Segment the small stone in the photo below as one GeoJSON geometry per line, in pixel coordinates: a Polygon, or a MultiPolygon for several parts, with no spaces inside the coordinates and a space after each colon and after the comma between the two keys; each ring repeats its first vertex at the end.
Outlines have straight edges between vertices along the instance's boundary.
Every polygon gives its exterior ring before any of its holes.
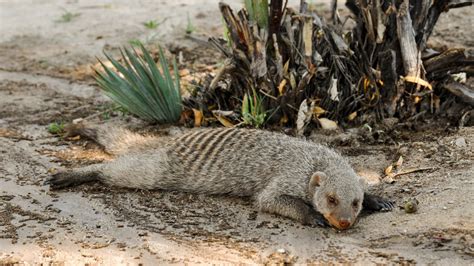
{"type": "Polygon", "coordinates": [[[390,176],[386,176],[383,180],[383,182],[388,183],[386,184],[391,184],[395,183],[395,180],[390,176]]]}
{"type": "Polygon", "coordinates": [[[442,207],[443,210],[447,210],[448,208],[445,206],[442,207]]]}
{"type": "Polygon", "coordinates": [[[455,144],[457,147],[464,148],[467,146],[466,141],[464,137],[460,137],[455,140],[455,144]]]}
{"type": "Polygon", "coordinates": [[[419,204],[418,200],[415,198],[411,198],[407,200],[406,200],[404,204],[404,209],[406,213],[413,213],[417,212],[418,208],[418,204],[419,204]]]}
{"type": "Polygon", "coordinates": [[[286,253],[286,250],[282,248],[281,248],[276,251],[281,254],[282,254],[286,253]]]}
{"type": "Polygon", "coordinates": [[[75,119],[71,122],[74,124],[78,124],[82,122],[83,122],[84,119],[82,118],[78,118],[76,119],[75,119]]]}

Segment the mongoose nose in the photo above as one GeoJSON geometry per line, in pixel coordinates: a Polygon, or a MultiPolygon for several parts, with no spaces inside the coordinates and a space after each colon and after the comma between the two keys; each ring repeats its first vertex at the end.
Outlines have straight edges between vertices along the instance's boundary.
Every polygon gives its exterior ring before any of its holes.
{"type": "Polygon", "coordinates": [[[349,220],[345,220],[345,219],[343,220],[339,220],[339,225],[341,229],[345,229],[349,227],[351,224],[349,220]]]}

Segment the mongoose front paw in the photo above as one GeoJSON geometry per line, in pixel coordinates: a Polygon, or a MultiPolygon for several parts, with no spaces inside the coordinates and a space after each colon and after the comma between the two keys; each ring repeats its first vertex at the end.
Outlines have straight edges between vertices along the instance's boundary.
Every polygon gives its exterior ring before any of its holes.
{"type": "Polygon", "coordinates": [[[392,211],[395,207],[395,202],[390,200],[385,199],[380,197],[377,197],[375,200],[374,205],[375,203],[375,210],[379,211],[384,212],[392,211]]]}
{"type": "Polygon", "coordinates": [[[395,207],[395,202],[390,200],[385,199],[381,197],[367,194],[364,196],[364,200],[363,205],[366,210],[373,211],[382,211],[380,212],[392,211],[395,207]]]}
{"type": "Polygon", "coordinates": [[[320,227],[330,227],[330,225],[323,215],[319,213],[315,213],[308,219],[307,223],[308,225],[320,227]]]}
{"type": "Polygon", "coordinates": [[[381,199],[380,203],[379,201],[380,211],[392,211],[395,207],[395,202],[390,200],[381,199]]]}
{"type": "Polygon", "coordinates": [[[318,219],[315,221],[317,226],[322,227],[331,227],[331,226],[324,217],[322,219],[318,219]]]}

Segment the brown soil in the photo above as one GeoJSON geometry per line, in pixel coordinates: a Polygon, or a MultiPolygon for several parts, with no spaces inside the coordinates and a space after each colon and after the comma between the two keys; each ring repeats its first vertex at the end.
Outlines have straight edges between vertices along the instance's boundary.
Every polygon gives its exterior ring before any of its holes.
{"type": "MultiPolygon", "coordinates": [[[[355,228],[340,233],[330,228],[310,228],[283,218],[256,212],[250,200],[158,191],[138,191],[110,188],[95,184],[53,193],[43,183],[48,176],[59,169],[94,163],[112,159],[88,140],[64,139],[48,133],[47,126],[52,122],[66,122],[85,117],[94,122],[125,124],[141,130],[150,130],[150,126],[132,117],[123,115],[111,109],[111,104],[93,84],[90,68],[103,49],[113,52],[132,39],[148,40],[151,44],[159,41],[182,55],[182,64],[190,71],[182,75],[200,78],[200,73],[213,70],[222,62],[222,58],[198,41],[183,37],[189,15],[196,29],[194,36],[206,40],[205,35],[220,35],[220,21],[216,1],[140,1],[136,2],[82,1],[51,1],[44,3],[13,1],[0,3],[2,30],[0,37],[0,264],[64,263],[73,265],[89,263],[100,264],[242,263],[255,264],[286,262],[321,264],[326,263],[403,263],[471,265],[474,253],[474,152],[474,127],[457,129],[428,125],[429,130],[415,132],[398,125],[387,125],[372,129],[358,128],[338,135],[315,133],[309,139],[329,144],[345,154],[362,174],[378,185],[372,188],[379,193],[393,199],[403,208],[405,200],[415,199],[419,201],[419,211],[409,214],[401,208],[391,212],[362,216],[355,228]],[[394,173],[418,171],[381,180],[387,166],[398,161],[401,155],[404,163],[394,173]],[[141,23],[154,19],[159,20],[168,19],[155,30],[146,29],[141,23]],[[57,22],[66,11],[80,14],[68,22],[57,22]]],[[[432,45],[473,47],[472,26],[473,8],[467,8],[444,13],[432,40],[432,45]]],[[[152,130],[161,134],[173,136],[182,132],[183,128],[165,127],[152,130]]],[[[237,8],[241,1],[229,1],[237,8]]]]}

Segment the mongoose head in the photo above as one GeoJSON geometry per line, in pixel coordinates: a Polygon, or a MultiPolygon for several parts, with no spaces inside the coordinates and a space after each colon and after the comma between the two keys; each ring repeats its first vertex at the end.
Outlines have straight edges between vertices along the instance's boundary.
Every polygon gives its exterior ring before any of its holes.
{"type": "Polygon", "coordinates": [[[322,172],[317,172],[312,175],[309,184],[309,191],[313,198],[313,205],[327,220],[332,226],[338,229],[347,229],[353,225],[362,208],[362,204],[364,195],[365,181],[353,173],[340,173],[341,176],[329,176],[322,172]]]}

